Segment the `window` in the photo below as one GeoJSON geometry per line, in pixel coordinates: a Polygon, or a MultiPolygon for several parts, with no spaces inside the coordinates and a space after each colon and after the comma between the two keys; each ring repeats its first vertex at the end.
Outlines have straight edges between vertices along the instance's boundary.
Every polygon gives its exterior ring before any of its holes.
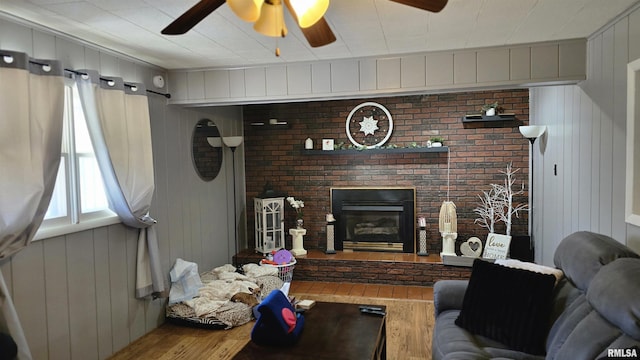
{"type": "Polygon", "coordinates": [[[119,222],[116,214],[109,209],[106,193],[101,175],[89,135],[78,92],[75,82],[70,79],[66,79],[65,88],[64,121],[62,143],[61,160],[51,201],[43,222],[34,239],[41,239],[119,222]]]}

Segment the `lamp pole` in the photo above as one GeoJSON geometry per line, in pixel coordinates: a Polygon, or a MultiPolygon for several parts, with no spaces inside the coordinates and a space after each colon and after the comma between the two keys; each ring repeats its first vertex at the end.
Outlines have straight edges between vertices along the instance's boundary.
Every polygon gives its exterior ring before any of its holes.
{"type": "Polygon", "coordinates": [[[530,148],[530,169],[531,177],[529,193],[530,199],[529,204],[530,202],[529,215],[529,225],[530,247],[530,251],[533,247],[533,230],[534,226],[533,217],[534,212],[533,209],[534,199],[533,195],[534,181],[534,164],[533,147],[537,137],[533,137],[528,139],[531,145],[530,148]]]}
{"type": "Polygon", "coordinates": [[[229,136],[221,138],[223,142],[232,152],[232,161],[233,183],[233,199],[234,221],[233,225],[234,239],[234,255],[236,259],[233,266],[237,266],[238,244],[238,234],[237,227],[238,226],[237,217],[236,179],[235,162],[235,152],[238,146],[242,144],[243,140],[243,136],[229,136]]]}
{"type": "Polygon", "coordinates": [[[235,248],[234,252],[236,259],[233,266],[237,266],[238,244],[237,225],[238,227],[237,216],[237,208],[236,187],[236,183],[235,160],[235,151],[237,147],[230,147],[232,154],[232,163],[233,185],[233,191],[234,225],[233,227],[234,231],[234,242],[235,248]]]}
{"type": "Polygon", "coordinates": [[[533,234],[534,230],[533,213],[533,207],[534,199],[533,195],[534,183],[534,155],[533,150],[536,139],[544,134],[546,130],[546,126],[537,126],[532,125],[528,126],[520,126],[519,130],[524,137],[528,139],[531,145],[530,148],[530,169],[531,179],[529,189],[529,195],[530,199],[529,204],[529,223],[530,251],[534,248],[533,234]]]}

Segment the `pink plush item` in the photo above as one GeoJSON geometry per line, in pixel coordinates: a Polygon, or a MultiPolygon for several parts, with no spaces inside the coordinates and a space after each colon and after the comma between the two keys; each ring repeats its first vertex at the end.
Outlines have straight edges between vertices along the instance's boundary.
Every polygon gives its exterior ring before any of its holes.
{"type": "Polygon", "coordinates": [[[282,311],[282,316],[285,322],[289,327],[287,333],[292,333],[295,328],[296,324],[296,316],[291,310],[287,308],[283,308],[282,311]]]}

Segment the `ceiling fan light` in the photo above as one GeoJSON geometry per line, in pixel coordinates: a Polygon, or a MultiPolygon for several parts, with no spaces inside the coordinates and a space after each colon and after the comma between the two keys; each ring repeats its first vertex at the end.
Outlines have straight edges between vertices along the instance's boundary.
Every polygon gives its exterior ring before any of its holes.
{"type": "Polygon", "coordinates": [[[306,28],[313,25],[325,15],[329,5],[329,0],[289,0],[292,9],[300,27],[306,28]]]}
{"type": "Polygon", "coordinates": [[[262,4],[260,16],[253,26],[254,30],[266,36],[277,37],[284,37],[287,33],[287,29],[284,20],[282,3],[273,4],[268,1],[262,4]]]}
{"type": "Polygon", "coordinates": [[[254,22],[259,19],[260,15],[261,7],[264,1],[265,0],[226,0],[226,2],[234,13],[240,18],[245,21],[250,22],[254,22]]]}

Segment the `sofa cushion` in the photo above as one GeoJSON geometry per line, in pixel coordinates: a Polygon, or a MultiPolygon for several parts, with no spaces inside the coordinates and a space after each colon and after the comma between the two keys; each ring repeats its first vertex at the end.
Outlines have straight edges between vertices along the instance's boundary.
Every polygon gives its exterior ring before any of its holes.
{"type": "Polygon", "coordinates": [[[462,310],[455,323],[459,326],[475,334],[485,336],[503,343],[513,350],[526,352],[532,354],[545,354],[545,339],[550,325],[549,321],[551,312],[553,291],[556,278],[552,275],[538,273],[526,270],[506,267],[481,260],[474,260],[472,271],[467,290],[464,297],[462,310]]]}
{"type": "Polygon", "coordinates": [[[435,315],[437,316],[442,312],[448,310],[460,310],[462,307],[464,296],[468,284],[468,280],[438,280],[433,287],[433,294],[435,315]]]}
{"type": "Polygon", "coordinates": [[[636,340],[640,340],[640,260],[636,259],[627,258],[625,259],[619,259],[605,266],[595,275],[587,292],[587,299],[593,308],[599,312],[601,316],[619,328],[626,334],[630,336],[636,340]]]}
{"type": "Polygon", "coordinates": [[[432,360],[463,360],[502,359],[525,360],[543,360],[545,356],[539,355],[533,355],[511,349],[504,344],[483,336],[475,335],[464,329],[456,325],[455,322],[459,314],[460,310],[446,310],[438,316],[438,320],[435,324],[432,342],[432,360]]]}
{"type": "Polygon", "coordinates": [[[607,349],[625,349],[640,346],[640,342],[628,336],[620,329],[606,319],[590,305],[585,296],[581,296],[581,302],[577,302],[571,309],[567,309],[566,318],[561,324],[562,329],[555,334],[553,342],[549,344],[546,359],[551,360],[562,360],[566,359],[577,360],[608,359],[607,349]]]}
{"type": "Polygon", "coordinates": [[[586,231],[578,231],[564,238],[558,246],[554,255],[554,262],[575,285],[579,289],[586,291],[593,277],[601,267],[619,258],[630,257],[638,258],[639,256],[628,248],[610,237],[604,235],[586,231]]]}

